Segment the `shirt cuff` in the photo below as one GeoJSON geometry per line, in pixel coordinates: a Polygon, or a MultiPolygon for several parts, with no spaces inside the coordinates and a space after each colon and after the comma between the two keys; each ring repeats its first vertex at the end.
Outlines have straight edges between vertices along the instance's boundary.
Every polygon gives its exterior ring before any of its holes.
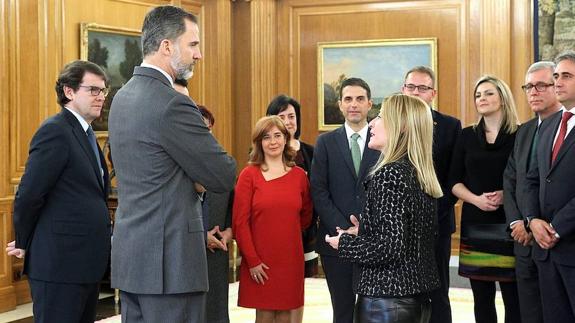
{"type": "MultiPolygon", "coordinates": [[[[556,231],[554,235],[556,237],[554,238],[560,239],[560,236],[556,231]]],[[[554,228],[551,222],[550,225],[553,229],[554,228]]]]}
{"type": "Polygon", "coordinates": [[[510,228],[512,229],[515,224],[519,222],[521,222],[524,220],[514,220],[516,221],[512,221],[509,225],[510,228]]]}

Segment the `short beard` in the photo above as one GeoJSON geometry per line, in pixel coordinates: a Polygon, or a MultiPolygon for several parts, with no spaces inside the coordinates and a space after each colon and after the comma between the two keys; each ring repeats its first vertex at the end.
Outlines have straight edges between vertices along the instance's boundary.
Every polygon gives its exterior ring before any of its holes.
{"type": "Polygon", "coordinates": [[[190,79],[193,75],[194,63],[187,65],[181,63],[181,58],[180,49],[178,45],[175,46],[175,51],[174,55],[171,59],[170,64],[173,69],[175,72],[175,79],[190,79]]]}

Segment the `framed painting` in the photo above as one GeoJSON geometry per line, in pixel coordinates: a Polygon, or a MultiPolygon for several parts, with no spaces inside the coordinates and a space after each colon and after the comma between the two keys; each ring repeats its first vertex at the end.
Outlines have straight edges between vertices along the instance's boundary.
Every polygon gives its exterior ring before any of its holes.
{"type": "Polygon", "coordinates": [[[379,112],[383,98],[399,91],[403,83],[404,74],[412,67],[420,65],[428,66],[437,72],[437,38],[418,38],[416,39],[397,39],[362,41],[332,42],[323,42],[317,44],[318,72],[318,127],[320,131],[327,131],[335,129],[345,122],[338,105],[339,91],[342,82],[349,77],[356,77],[361,78],[369,84],[372,96],[373,106],[368,118],[374,118],[379,112]]]}
{"type": "Polygon", "coordinates": [[[104,69],[109,79],[109,84],[110,92],[106,99],[100,117],[92,122],[92,126],[96,133],[100,136],[108,130],[108,118],[110,106],[115,93],[132,77],[134,67],[140,65],[142,61],[142,53],[140,36],[141,32],[138,30],[101,25],[93,23],[81,23],[81,51],[80,56],[82,60],[87,60],[97,64],[104,69]]]}

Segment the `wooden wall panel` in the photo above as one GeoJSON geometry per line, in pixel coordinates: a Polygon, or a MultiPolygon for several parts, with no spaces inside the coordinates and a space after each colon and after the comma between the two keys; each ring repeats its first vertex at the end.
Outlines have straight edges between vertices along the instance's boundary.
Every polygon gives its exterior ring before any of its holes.
{"type": "Polygon", "coordinates": [[[0,97],[0,198],[9,194],[9,176],[10,146],[9,141],[10,117],[9,100],[10,94],[9,77],[10,65],[8,59],[9,39],[8,35],[9,19],[9,5],[8,0],[0,0],[0,72],[0,93],[4,93],[0,97]]]}
{"type": "Polygon", "coordinates": [[[369,1],[331,1],[312,6],[307,1],[283,1],[279,11],[280,19],[278,42],[282,46],[278,51],[279,60],[278,85],[280,91],[287,92],[299,99],[302,105],[302,139],[313,143],[318,134],[317,123],[318,114],[317,107],[317,43],[321,42],[436,37],[438,44],[438,88],[439,92],[438,106],[440,111],[456,116],[461,102],[460,87],[466,85],[461,82],[460,68],[461,56],[460,48],[466,45],[466,38],[460,37],[466,9],[466,2],[462,1],[379,2],[375,4],[369,1]]]}
{"type": "Polygon", "coordinates": [[[233,94],[234,110],[234,154],[240,169],[246,164],[251,143],[251,131],[257,120],[265,115],[268,103],[277,93],[277,44],[277,0],[254,0],[250,1],[236,1],[233,5],[233,37],[234,90],[233,94]]]}
{"type": "MultiPolygon", "coordinates": [[[[17,299],[16,295],[16,291],[12,283],[12,275],[13,271],[12,266],[12,258],[5,256],[4,251],[0,257],[0,313],[15,308],[17,299]]],[[[7,243],[12,240],[12,236],[11,232],[12,224],[11,213],[12,203],[11,199],[0,198],[0,245],[3,251],[7,243]]]]}

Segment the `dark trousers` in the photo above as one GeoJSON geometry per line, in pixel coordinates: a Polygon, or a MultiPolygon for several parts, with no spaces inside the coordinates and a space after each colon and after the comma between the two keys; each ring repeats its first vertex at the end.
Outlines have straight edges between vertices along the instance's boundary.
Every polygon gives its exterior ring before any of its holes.
{"type": "Polygon", "coordinates": [[[543,317],[541,295],[540,296],[538,273],[537,267],[530,254],[526,256],[516,255],[516,266],[515,268],[516,274],[521,316],[522,323],[543,323],[543,317]]]}
{"type": "MultiPolygon", "coordinates": [[[[474,298],[474,311],[476,323],[497,323],[497,316],[495,304],[495,299],[496,289],[495,282],[491,281],[483,281],[470,279],[472,289],[474,298]]],[[[514,282],[499,282],[500,287],[505,308],[505,323],[521,323],[517,288],[517,284],[514,282]]]]}
{"type": "Polygon", "coordinates": [[[333,313],[333,323],[352,323],[355,304],[355,294],[353,290],[353,265],[350,263],[342,261],[340,258],[332,256],[321,255],[321,260],[331,298],[333,313]]]}
{"type": "Polygon", "coordinates": [[[28,279],[33,302],[34,323],[94,323],[96,316],[96,308],[98,300],[99,290],[99,283],[87,284],[79,284],[59,283],[30,279],[28,279]]]}
{"type": "Polygon", "coordinates": [[[575,322],[575,268],[559,264],[552,261],[549,258],[545,261],[535,261],[537,265],[540,274],[539,279],[540,288],[543,310],[544,321],[555,323],[571,323],[575,322]]]}
{"type": "Polygon", "coordinates": [[[440,234],[436,242],[435,249],[435,254],[440,282],[440,288],[430,293],[431,299],[431,306],[432,306],[430,323],[451,323],[452,321],[451,309],[449,297],[449,265],[451,250],[451,234],[440,234]]]}
{"type": "Polygon", "coordinates": [[[136,294],[120,291],[121,306],[122,304],[121,315],[122,323],[128,323],[143,322],[148,323],[163,322],[186,323],[202,323],[206,322],[205,310],[206,296],[205,292],[175,294],[163,294],[159,295],[153,294],[136,294]]]}
{"type": "Polygon", "coordinates": [[[382,298],[363,296],[359,294],[355,310],[355,323],[425,323],[429,322],[431,309],[431,301],[428,296],[392,298],[382,298]]]}

